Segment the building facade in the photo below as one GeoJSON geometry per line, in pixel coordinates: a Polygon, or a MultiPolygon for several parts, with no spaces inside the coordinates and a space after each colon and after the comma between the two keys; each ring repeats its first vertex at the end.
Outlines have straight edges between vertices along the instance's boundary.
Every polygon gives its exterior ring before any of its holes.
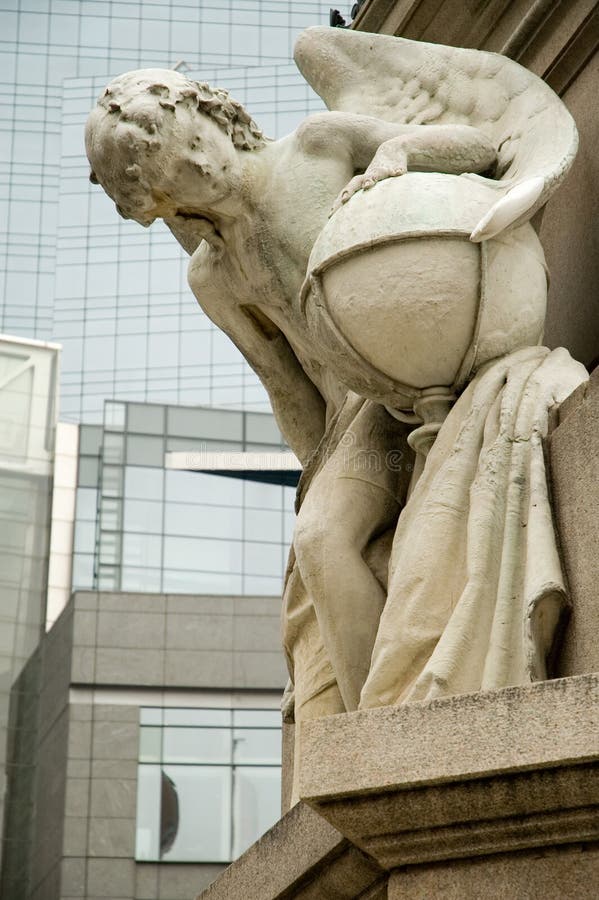
{"type": "Polygon", "coordinates": [[[268,409],[264,392],[236,349],[199,311],[186,283],[184,255],[166,228],[156,224],[149,232],[119,219],[109,199],[89,184],[82,136],[85,119],[102,87],[114,76],[126,70],[145,67],[177,67],[202,80],[216,80],[246,104],[268,134],[276,137],[291,130],[308,111],[322,106],[289,61],[295,36],[305,27],[328,20],[328,5],[316,0],[246,0],[115,3],[85,0],[27,0],[5,4],[0,14],[0,57],[3,74],[0,127],[0,332],[60,341],[64,347],[61,417],[74,421],[101,421],[104,400],[114,397],[133,400],[268,409]]]}
{"type": "MultiPolygon", "coordinates": [[[[169,647],[196,672],[184,691],[208,689],[229,692],[242,683],[239,710],[223,693],[217,717],[229,716],[227,727],[205,726],[227,734],[230,760],[221,766],[219,783],[228,784],[230,810],[222,823],[223,838],[210,866],[230,858],[253,831],[235,812],[238,794],[255,791],[251,775],[260,769],[266,797],[273,797],[272,753],[263,767],[235,755],[236,741],[253,732],[247,691],[262,690],[262,673],[270,652],[277,654],[278,676],[268,687],[271,721],[284,681],[275,615],[263,635],[261,613],[254,632],[247,621],[247,640],[256,647],[241,682],[228,662],[219,676],[204,644],[224,641],[230,662],[235,645],[206,625],[206,636],[194,631],[193,612],[221,603],[223,612],[245,594],[276,607],[282,579],[290,531],[292,487],[247,478],[165,469],[164,454],[170,451],[278,452],[282,445],[262,387],[234,346],[203,316],[186,284],[186,258],[168,231],[159,224],[147,232],[120,219],[108,198],[90,184],[83,145],[83,123],[101,88],[120,71],[147,66],[176,67],[194,77],[220,84],[248,106],[267,134],[280,137],[321,104],[289,62],[294,36],[306,26],[328,20],[328,4],[312,1],[249,0],[112,3],[83,0],[26,0],[5,3],[0,11],[0,57],[4,74],[0,103],[0,331],[46,340],[53,335],[62,347],[60,419],[39,502],[20,510],[7,486],[1,551],[6,558],[0,595],[1,643],[7,659],[0,741],[4,752],[9,689],[44,630],[60,619],[73,587],[107,592],[126,613],[129,591],[146,598],[144,613],[153,614],[153,598],[190,595],[180,629],[192,631],[198,648],[169,647]],[[23,572],[17,578],[15,545],[21,524],[35,546],[36,596],[26,603],[23,572]]],[[[49,669],[41,664],[54,640],[73,660],[90,654],[75,642],[70,647],[51,630],[15,688],[9,740],[10,767],[39,764],[34,797],[32,783],[12,779],[11,820],[4,833],[4,883],[10,897],[20,879],[36,897],[53,897],[70,890],[66,870],[57,876],[58,855],[72,853],[44,829],[58,835],[43,794],[53,770],[40,761],[48,747],[56,772],[63,765],[64,731],[46,731],[43,686],[49,669]],[[20,742],[31,726],[36,736],[20,742]]],[[[144,761],[150,782],[159,766],[172,776],[184,762],[168,754],[144,761]]],[[[138,657],[134,648],[115,643],[109,682],[121,679],[119,664],[138,657]]],[[[10,440],[19,438],[20,413],[12,404],[7,420],[10,440]]],[[[198,834],[183,864],[206,858],[198,834]]],[[[163,715],[160,725],[143,723],[143,735],[158,727],[168,743],[171,725],[163,715]]],[[[56,394],[57,368],[47,377],[48,396],[56,394]]],[[[141,704],[132,704],[138,729],[141,704]]],[[[97,880],[89,885],[89,896],[97,895],[97,880]]],[[[145,684],[129,672],[130,685],[145,684]]]]}
{"type": "Polygon", "coordinates": [[[189,900],[280,816],[280,695],[287,674],[278,645],[279,601],[275,598],[92,592],[76,592],[15,683],[12,694],[9,753],[10,779],[5,820],[4,855],[0,893],[11,900],[57,900],[61,898],[123,898],[135,900],[189,900]]]}

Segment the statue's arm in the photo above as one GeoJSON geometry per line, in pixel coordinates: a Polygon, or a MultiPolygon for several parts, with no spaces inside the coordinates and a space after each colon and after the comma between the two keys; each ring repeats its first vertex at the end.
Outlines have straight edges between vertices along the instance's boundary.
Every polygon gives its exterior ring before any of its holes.
{"type": "Polygon", "coordinates": [[[307,150],[315,153],[336,151],[348,155],[353,167],[358,173],[343,190],[334,208],[360,189],[367,189],[384,178],[402,175],[408,171],[427,171],[454,174],[487,172],[492,169],[496,161],[496,149],[488,138],[477,128],[462,124],[420,125],[395,124],[366,116],[332,112],[315,114],[300,127],[299,136],[307,150]]]}
{"type": "Polygon", "coordinates": [[[189,284],[202,308],[214,324],[227,334],[259,377],[269,396],[276,421],[285,439],[302,464],[306,463],[318,445],[324,433],[326,422],[326,402],[317,387],[306,374],[282,331],[258,308],[232,303],[224,288],[222,292],[205,289],[204,275],[199,275],[203,267],[197,256],[205,255],[200,247],[190,262],[188,273],[189,284]]]}
{"type": "Polygon", "coordinates": [[[258,310],[252,307],[240,307],[240,313],[246,320],[243,328],[224,328],[259,377],[268,393],[274,416],[285,439],[302,464],[306,464],[316,449],[324,433],[326,424],[326,403],[319,390],[304,371],[284,334],[258,310]]]}

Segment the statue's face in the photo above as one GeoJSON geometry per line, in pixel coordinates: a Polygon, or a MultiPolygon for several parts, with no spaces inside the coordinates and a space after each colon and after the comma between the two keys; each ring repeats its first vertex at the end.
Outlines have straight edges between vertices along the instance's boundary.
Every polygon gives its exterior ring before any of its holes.
{"type": "Polygon", "coordinates": [[[174,121],[163,137],[162,145],[156,156],[146,155],[146,164],[140,164],[143,177],[150,185],[154,205],[151,211],[152,217],[171,218],[175,216],[192,216],[208,214],[225,201],[238,186],[240,166],[237,153],[231,141],[213,119],[182,105],[177,107],[174,121]]]}
{"type": "Polygon", "coordinates": [[[178,216],[186,218],[208,217],[239,188],[240,164],[237,152],[228,136],[214,120],[185,104],[177,104],[174,112],[166,117],[155,140],[127,121],[120,120],[107,114],[94,127],[94,136],[88,153],[98,180],[117,205],[121,214],[146,226],[157,218],[171,219],[178,216]]]}

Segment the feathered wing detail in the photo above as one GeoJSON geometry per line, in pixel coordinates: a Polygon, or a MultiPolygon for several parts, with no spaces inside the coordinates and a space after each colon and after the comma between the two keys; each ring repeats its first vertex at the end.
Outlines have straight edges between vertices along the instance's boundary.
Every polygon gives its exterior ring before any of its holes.
{"type": "MultiPolygon", "coordinates": [[[[497,186],[500,193],[497,219],[505,219],[506,193],[530,179],[543,179],[542,189],[520,192],[534,199],[525,210],[515,197],[510,205],[517,217],[509,224],[522,224],[544,205],[569,170],[577,150],[577,131],[573,120],[562,101],[541,79],[509,58],[490,52],[425,43],[403,38],[315,26],[303,32],[296,43],[295,61],[302,74],[330,109],[369,115],[399,124],[467,124],[478,128],[493,141],[498,151],[497,186]]],[[[493,213],[488,224],[472,238],[479,240],[491,236],[506,225],[493,229],[493,213]]]]}

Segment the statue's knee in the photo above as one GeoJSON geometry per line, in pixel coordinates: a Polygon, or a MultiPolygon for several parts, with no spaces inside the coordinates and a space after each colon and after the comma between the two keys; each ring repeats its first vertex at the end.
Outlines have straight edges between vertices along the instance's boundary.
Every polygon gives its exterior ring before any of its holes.
{"type": "Polygon", "coordinates": [[[321,558],[326,540],[326,530],[322,517],[315,514],[309,510],[302,508],[296,522],[293,541],[295,552],[301,569],[307,565],[312,566],[321,558]]]}

